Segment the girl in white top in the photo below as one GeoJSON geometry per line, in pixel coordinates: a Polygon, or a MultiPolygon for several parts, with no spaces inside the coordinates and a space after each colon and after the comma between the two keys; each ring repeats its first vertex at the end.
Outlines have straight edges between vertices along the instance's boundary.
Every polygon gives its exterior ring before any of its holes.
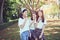
{"type": "Polygon", "coordinates": [[[36,25],[37,27],[36,22],[36,11],[33,11],[32,15],[31,16],[30,28],[30,36],[29,40],[34,40],[32,33],[34,32],[36,25]]]}
{"type": "Polygon", "coordinates": [[[43,12],[44,11],[39,9],[38,14],[37,23],[37,27],[35,28],[41,29],[41,32],[39,36],[39,39],[44,40],[45,40],[44,36],[43,32],[44,33],[45,26],[46,24],[46,20],[43,13],[43,12]]]}
{"type": "Polygon", "coordinates": [[[29,32],[28,33],[29,29],[30,22],[29,24],[30,20],[30,19],[27,18],[27,9],[25,9],[21,12],[23,13],[20,13],[19,17],[20,15],[20,17],[18,21],[18,25],[20,29],[20,39],[23,40],[28,40],[29,32]]]}
{"type": "Polygon", "coordinates": [[[36,20],[36,12],[34,11],[35,12],[31,15],[32,17],[31,16],[31,21],[30,24],[31,22],[30,26],[30,30],[35,30],[35,26],[36,20]]]}

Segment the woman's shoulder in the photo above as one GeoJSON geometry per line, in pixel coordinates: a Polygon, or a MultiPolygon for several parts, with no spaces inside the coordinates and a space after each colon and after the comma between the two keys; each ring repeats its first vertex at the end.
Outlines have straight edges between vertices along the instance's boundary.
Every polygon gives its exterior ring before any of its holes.
{"type": "Polygon", "coordinates": [[[20,20],[24,20],[21,18],[17,19],[20,20]]]}
{"type": "Polygon", "coordinates": [[[19,18],[19,20],[22,20],[22,18],[19,18]]]}
{"type": "Polygon", "coordinates": [[[31,18],[28,18],[29,22],[32,22],[31,18]]]}
{"type": "Polygon", "coordinates": [[[46,24],[46,19],[44,19],[44,22],[41,21],[43,20],[38,21],[41,22],[46,24]]]}
{"type": "Polygon", "coordinates": [[[47,24],[46,18],[44,21],[44,24],[47,24]]]}

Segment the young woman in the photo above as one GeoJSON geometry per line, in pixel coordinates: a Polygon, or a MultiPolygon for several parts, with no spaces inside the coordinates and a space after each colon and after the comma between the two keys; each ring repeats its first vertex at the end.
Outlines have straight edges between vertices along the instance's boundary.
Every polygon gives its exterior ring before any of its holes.
{"type": "Polygon", "coordinates": [[[46,22],[43,12],[43,10],[39,10],[38,12],[37,19],[37,24],[36,22],[37,25],[35,30],[36,34],[35,32],[36,38],[36,40],[45,40],[44,35],[44,31],[46,22]]]}
{"type": "Polygon", "coordinates": [[[31,16],[30,28],[30,36],[29,40],[33,40],[36,39],[32,36],[34,36],[34,31],[36,26],[35,22],[36,24],[36,11],[33,11],[32,15],[31,16]]]}
{"type": "Polygon", "coordinates": [[[20,29],[20,39],[23,40],[28,40],[29,32],[28,33],[29,29],[30,22],[29,24],[30,21],[27,17],[27,9],[25,9],[21,12],[23,13],[20,13],[20,17],[18,21],[18,25],[20,29]]]}

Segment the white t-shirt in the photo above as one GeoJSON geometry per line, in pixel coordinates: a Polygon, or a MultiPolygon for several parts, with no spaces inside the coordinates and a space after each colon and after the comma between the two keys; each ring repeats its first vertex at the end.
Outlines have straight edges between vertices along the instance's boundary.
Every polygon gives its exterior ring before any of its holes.
{"type": "MultiPolygon", "coordinates": [[[[31,19],[27,19],[27,20],[23,29],[20,28],[20,34],[24,32],[24,31],[28,31],[29,30],[30,22],[29,24],[30,20],[31,19]]],[[[22,25],[24,23],[25,19],[19,18],[18,22],[18,26],[22,25]]]]}
{"type": "Polygon", "coordinates": [[[32,20],[30,21],[32,24],[30,27],[30,30],[34,30],[35,29],[34,25],[35,24],[31,22],[34,22],[32,20]]]}
{"type": "Polygon", "coordinates": [[[41,29],[45,26],[46,22],[46,21],[45,19],[43,23],[41,19],[37,25],[37,28],[41,29]]]}
{"type": "MultiPolygon", "coordinates": [[[[43,23],[41,19],[37,25],[37,28],[42,29],[42,26],[43,28],[46,24],[46,20],[45,19],[43,23]]],[[[30,28],[32,30],[36,29],[35,28],[34,24],[33,22],[30,28]]],[[[31,21],[32,23],[32,20],[31,21]]]]}

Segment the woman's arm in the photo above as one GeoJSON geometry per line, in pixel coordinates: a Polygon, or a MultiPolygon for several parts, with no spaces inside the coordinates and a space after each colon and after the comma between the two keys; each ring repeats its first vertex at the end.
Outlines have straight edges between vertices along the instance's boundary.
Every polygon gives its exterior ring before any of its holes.
{"type": "Polygon", "coordinates": [[[22,24],[22,20],[19,20],[18,27],[19,25],[19,28],[23,29],[23,27],[24,27],[27,20],[25,18],[25,20],[22,24]]]}
{"type": "Polygon", "coordinates": [[[27,19],[25,19],[23,23],[22,28],[25,26],[27,19]]]}
{"type": "Polygon", "coordinates": [[[44,32],[45,27],[47,23],[46,19],[45,21],[44,19],[44,24],[42,30],[40,37],[41,38],[44,32]]]}
{"type": "Polygon", "coordinates": [[[44,32],[45,26],[45,24],[43,27],[40,35],[39,38],[41,38],[44,32]]]}

